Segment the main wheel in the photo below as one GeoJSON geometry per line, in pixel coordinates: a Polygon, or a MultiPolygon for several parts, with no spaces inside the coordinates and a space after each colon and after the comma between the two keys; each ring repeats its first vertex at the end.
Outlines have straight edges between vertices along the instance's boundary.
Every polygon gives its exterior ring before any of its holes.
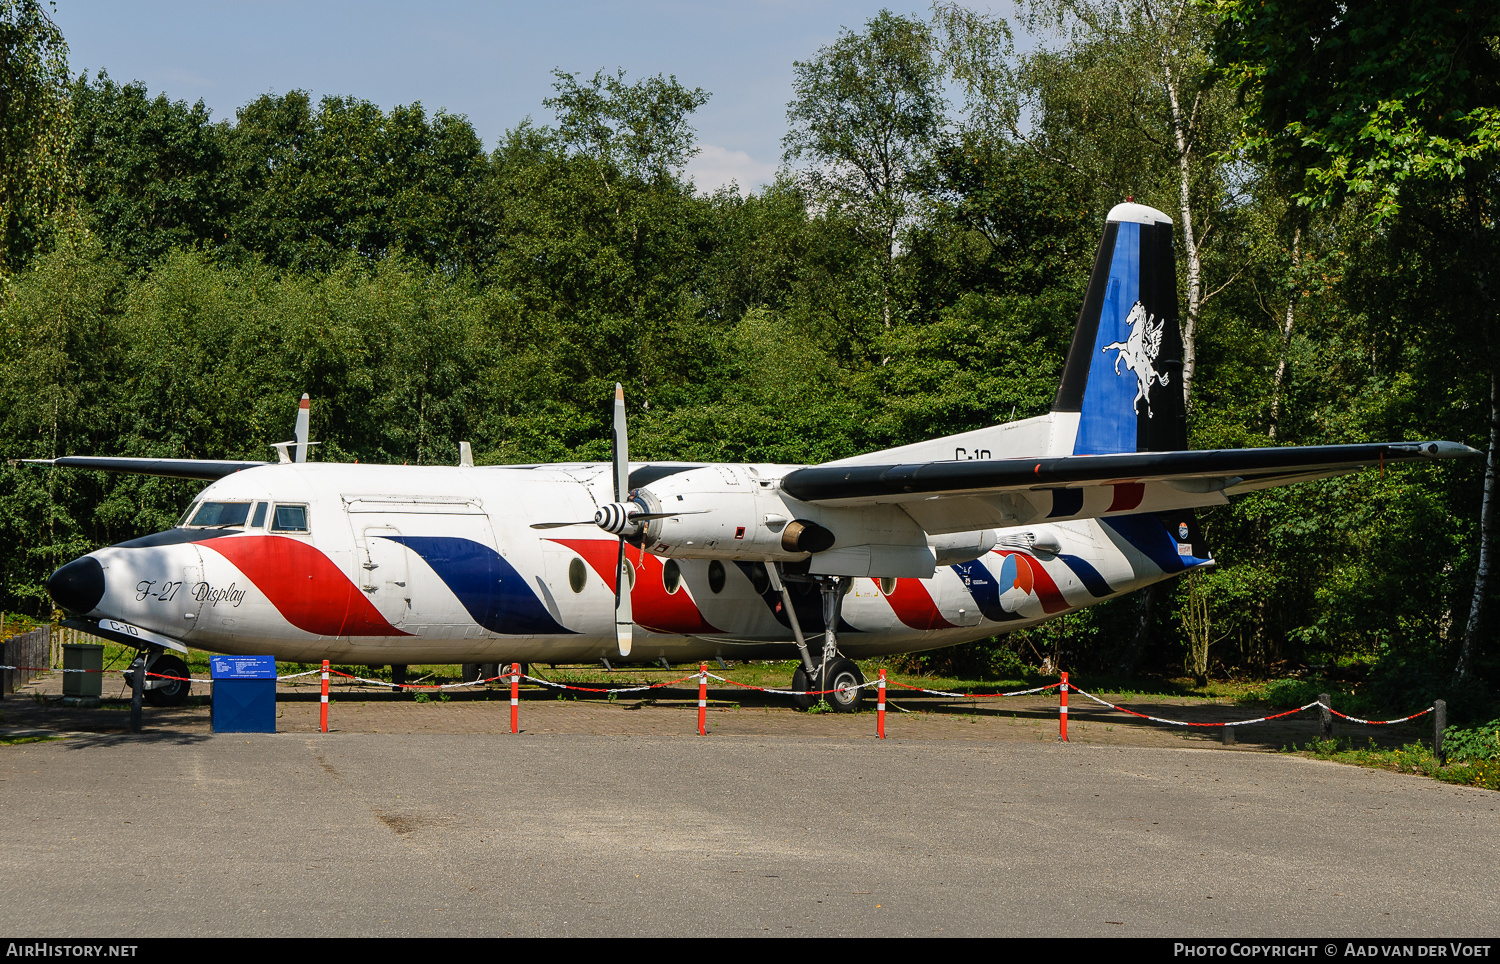
{"type": "Polygon", "coordinates": [[[464,663],[461,667],[461,682],[474,682],[482,678],[481,671],[481,664],[475,663],[464,663]]]}
{"type": "Polygon", "coordinates": [[[160,685],[155,688],[149,688],[144,691],[144,700],[151,705],[166,707],[182,705],[188,699],[191,684],[185,680],[190,673],[184,661],[173,655],[162,655],[153,662],[146,678],[148,682],[156,682],[160,685]],[[162,676],[180,678],[178,679],[161,679],[162,676]],[[154,678],[151,674],[158,674],[154,678]]]}
{"type": "MultiPolygon", "coordinates": [[[[804,667],[799,665],[794,673],[791,688],[799,693],[822,688],[810,684],[810,679],[804,667]]],[[[794,704],[798,709],[807,710],[817,703],[819,696],[795,695],[793,699],[794,704]]]]}
{"type": "Polygon", "coordinates": [[[861,688],[866,681],[857,665],[850,659],[839,657],[828,665],[824,685],[817,688],[835,690],[824,697],[836,711],[850,713],[857,712],[865,698],[865,690],[861,688]]]}

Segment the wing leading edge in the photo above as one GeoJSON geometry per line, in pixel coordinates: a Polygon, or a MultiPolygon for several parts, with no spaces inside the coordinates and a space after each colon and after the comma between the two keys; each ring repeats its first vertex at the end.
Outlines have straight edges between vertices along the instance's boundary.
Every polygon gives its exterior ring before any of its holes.
{"type": "Polygon", "coordinates": [[[25,463],[58,467],[199,480],[216,480],[242,470],[272,464],[266,462],[246,461],[86,456],[65,456],[54,459],[27,459],[25,463]]]}

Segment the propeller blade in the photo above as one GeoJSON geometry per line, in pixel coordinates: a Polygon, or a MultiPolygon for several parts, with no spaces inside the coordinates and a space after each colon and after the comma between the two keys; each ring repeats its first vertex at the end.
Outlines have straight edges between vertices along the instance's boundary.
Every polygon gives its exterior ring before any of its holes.
{"type": "Polygon", "coordinates": [[[626,541],[622,538],[619,545],[618,562],[616,574],[616,615],[615,619],[617,640],[620,656],[625,657],[629,656],[632,648],[634,626],[631,603],[629,562],[625,551],[626,541]]]}
{"type": "Polygon", "coordinates": [[[621,524],[621,530],[616,578],[616,632],[619,651],[622,657],[627,657],[631,651],[634,631],[626,543],[622,530],[630,521],[629,511],[624,503],[629,494],[629,459],[626,417],[623,387],[618,382],[615,389],[614,412],[614,480],[615,506],[603,508],[595,521],[603,527],[606,520],[621,524]]]}
{"type": "Polygon", "coordinates": [[[617,382],[615,389],[614,412],[614,490],[616,503],[623,503],[629,494],[629,459],[625,408],[623,386],[617,382]]]}
{"type": "Polygon", "coordinates": [[[296,443],[295,462],[302,463],[306,461],[310,426],[310,399],[308,393],[303,393],[300,401],[295,423],[294,436],[296,443]]]}
{"type": "Polygon", "coordinates": [[[529,526],[534,529],[543,530],[578,525],[591,525],[596,524],[592,518],[588,520],[569,522],[555,522],[535,523],[529,526]]]}

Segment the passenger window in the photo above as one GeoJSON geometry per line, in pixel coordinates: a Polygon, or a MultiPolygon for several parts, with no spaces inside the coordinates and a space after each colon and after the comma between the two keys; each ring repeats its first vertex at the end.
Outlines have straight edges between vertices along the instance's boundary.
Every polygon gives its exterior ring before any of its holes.
{"type": "Polygon", "coordinates": [[[259,502],[255,504],[250,526],[253,528],[261,528],[264,524],[268,504],[264,502],[259,502]]]}
{"type": "Polygon", "coordinates": [[[307,507],[303,505],[285,505],[277,504],[274,509],[271,531],[276,532],[308,532],[307,507]]]}

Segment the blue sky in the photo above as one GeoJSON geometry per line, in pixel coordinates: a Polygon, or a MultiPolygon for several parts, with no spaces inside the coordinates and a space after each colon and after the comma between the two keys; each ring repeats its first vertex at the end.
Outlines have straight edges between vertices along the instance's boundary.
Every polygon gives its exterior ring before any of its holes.
{"type": "Polygon", "coordinates": [[[353,95],[387,108],[413,102],[467,116],[490,149],[502,133],[529,116],[541,123],[551,120],[541,101],[550,94],[554,67],[589,77],[598,69],[624,68],[630,80],[661,73],[713,95],[694,116],[701,152],[688,169],[701,191],[735,180],[745,189],[769,182],[778,166],[795,61],[810,59],[846,27],[857,30],[882,8],[926,17],[927,6],[844,0],[741,0],[735,3],[694,0],[523,3],[432,0],[428,3],[334,0],[231,2],[227,0],[56,0],[56,19],[69,44],[72,72],[106,70],[118,82],[140,80],[151,92],[190,102],[202,99],[217,119],[233,118],[236,109],[264,93],[303,89],[314,95],[353,95]]]}

